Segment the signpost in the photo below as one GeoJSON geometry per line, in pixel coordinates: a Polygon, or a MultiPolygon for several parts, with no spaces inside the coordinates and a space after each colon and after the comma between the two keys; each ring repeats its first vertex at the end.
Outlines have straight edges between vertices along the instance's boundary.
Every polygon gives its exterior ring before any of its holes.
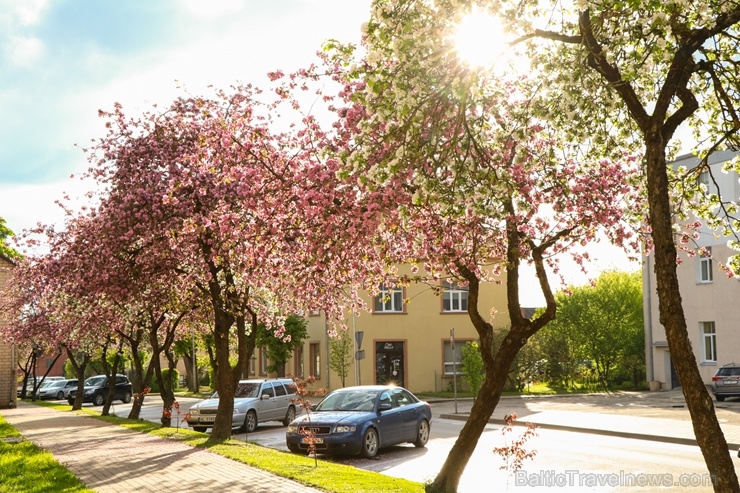
{"type": "Polygon", "coordinates": [[[450,344],[452,353],[453,363],[453,387],[455,406],[455,414],[459,413],[458,412],[457,387],[456,382],[456,373],[457,375],[456,366],[455,341],[454,331],[454,327],[450,329],[450,344]]]}
{"type": "Polygon", "coordinates": [[[358,385],[361,385],[361,374],[359,361],[365,358],[365,351],[361,349],[361,346],[364,333],[363,331],[355,331],[355,338],[357,350],[355,353],[355,357],[357,369],[357,375],[358,385]]]}

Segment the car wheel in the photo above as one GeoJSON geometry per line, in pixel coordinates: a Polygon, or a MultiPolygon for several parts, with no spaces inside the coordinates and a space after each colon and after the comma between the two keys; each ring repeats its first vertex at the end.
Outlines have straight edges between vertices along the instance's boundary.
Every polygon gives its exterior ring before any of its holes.
{"type": "Polygon", "coordinates": [[[251,433],[255,431],[257,427],[257,416],[254,410],[250,410],[246,415],[244,424],[243,428],[246,433],[251,433]]]}
{"type": "Polygon", "coordinates": [[[63,391],[59,391],[57,394],[56,399],[58,400],[62,400],[64,397],[64,393],[63,391]]]}
{"type": "Polygon", "coordinates": [[[373,428],[369,428],[365,433],[362,444],[361,451],[361,456],[367,458],[372,458],[377,454],[379,441],[377,431],[373,428]]]}
{"type": "Polygon", "coordinates": [[[287,426],[295,419],[296,415],[296,410],[294,406],[289,406],[284,420],[282,421],[283,425],[287,426]]]}
{"type": "Polygon", "coordinates": [[[123,396],[122,401],[124,403],[130,403],[132,398],[132,395],[130,391],[126,391],[123,396]]]}
{"type": "Polygon", "coordinates": [[[103,395],[101,394],[96,394],[93,399],[93,404],[97,406],[99,406],[103,405],[104,401],[103,395]]]}
{"type": "Polygon", "coordinates": [[[69,405],[73,405],[74,403],[74,399],[69,399],[68,397],[67,401],[69,405]]]}
{"type": "Polygon", "coordinates": [[[207,430],[207,427],[195,426],[192,427],[194,431],[203,433],[204,432],[207,430]]]}
{"type": "Polygon", "coordinates": [[[425,447],[428,441],[430,432],[430,427],[429,423],[426,419],[422,419],[418,426],[417,434],[417,438],[414,442],[414,446],[420,448],[425,447]]]}
{"type": "Polygon", "coordinates": [[[719,402],[723,402],[725,400],[725,396],[719,395],[715,395],[716,400],[719,402]]]}

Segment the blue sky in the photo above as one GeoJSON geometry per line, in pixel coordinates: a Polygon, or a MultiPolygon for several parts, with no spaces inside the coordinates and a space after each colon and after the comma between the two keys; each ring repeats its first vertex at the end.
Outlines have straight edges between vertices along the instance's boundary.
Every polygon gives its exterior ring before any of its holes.
{"type": "Polygon", "coordinates": [[[369,17],[370,0],[161,0],[90,1],[66,0],[0,0],[0,177],[0,215],[17,234],[39,222],[61,224],[63,216],[54,202],[67,193],[74,198],[82,195],[85,186],[69,175],[82,173],[88,166],[80,147],[103,135],[102,121],[97,116],[98,109],[110,109],[118,100],[132,116],[155,102],[166,103],[183,93],[177,87],[178,83],[192,93],[204,93],[209,84],[225,88],[236,82],[265,84],[267,72],[278,68],[289,70],[310,63],[323,41],[332,38],[354,42],[359,40],[361,24],[369,17]]]}

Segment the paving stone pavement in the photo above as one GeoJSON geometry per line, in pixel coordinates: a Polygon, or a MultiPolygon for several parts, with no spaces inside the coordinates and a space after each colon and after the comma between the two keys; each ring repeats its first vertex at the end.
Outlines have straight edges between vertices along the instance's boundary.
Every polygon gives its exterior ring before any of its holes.
{"type": "Polygon", "coordinates": [[[26,438],[52,454],[56,460],[67,467],[89,488],[101,493],[144,492],[177,493],[181,492],[196,493],[200,492],[279,493],[318,492],[320,491],[237,462],[210,452],[172,441],[133,431],[90,417],[55,410],[19,401],[17,409],[0,410],[0,414],[26,438]]]}

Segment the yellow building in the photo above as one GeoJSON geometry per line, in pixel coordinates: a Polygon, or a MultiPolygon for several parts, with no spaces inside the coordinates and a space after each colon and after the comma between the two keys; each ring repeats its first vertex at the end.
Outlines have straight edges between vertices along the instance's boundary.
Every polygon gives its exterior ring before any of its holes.
{"type": "MultiPolygon", "coordinates": [[[[467,342],[478,338],[467,313],[468,289],[440,282],[436,290],[426,284],[412,284],[407,287],[385,289],[382,285],[380,294],[372,299],[367,293],[364,298],[371,311],[347,319],[347,326],[361,359],[352,359],[345,382],[345,386],[391,383],[405,387],[414,392],[447,390],[452,388],[454,369],[460,374],[460,348],[467,342]],[[453,328],[455,339],[454,358],[450,336],[453,328]]],[[[307,316],[309,337],[286,365],[286,372],[305,377],[314,376],[316,380],[313,386],[332,390],[343,387],[340,377],[329,369],[329,338],[325,319],[322,314],[317,313],[307,316]]],[[[481,285],[479,312],[483,314],[497,313],[490,321],[496,329],[508,328],[509,320],[506,304],[505,277],[502,284],[486,283],[481,285]]],[[[251,371],[258,371],[266,364],[262,351],[256,350],[258,364],[251,371]]],[[[461,385],[459,377],[456,384],[461,385]]]]}

